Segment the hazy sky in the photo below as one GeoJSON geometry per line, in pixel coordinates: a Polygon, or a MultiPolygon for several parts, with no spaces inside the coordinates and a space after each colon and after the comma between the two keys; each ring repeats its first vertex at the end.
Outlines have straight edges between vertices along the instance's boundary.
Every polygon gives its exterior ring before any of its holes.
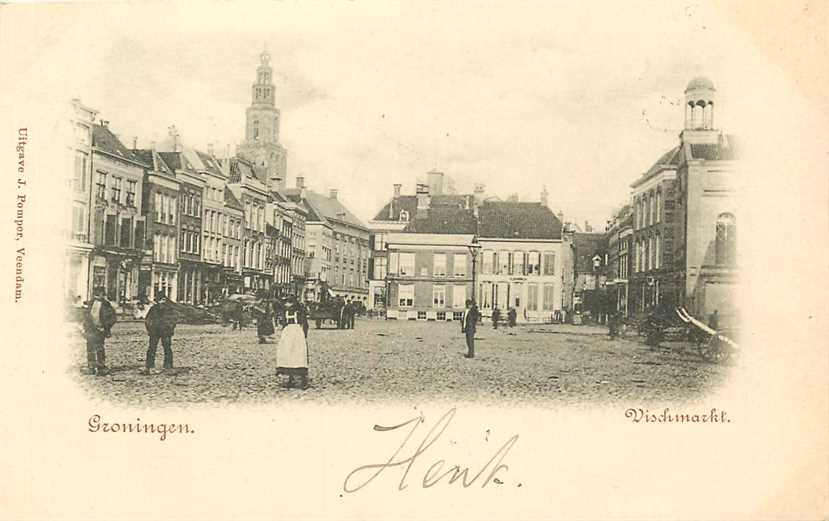
{"type": "Polygon", "coordinates": [[[141,6],[76,7],[66,11],[53,47],[65,51],[61,63],[40,62],[67,71],[60,88],[98,110],[129,147],[135,135],[141,147],[165,138],[168,126],[175,123],[186,144],[203,149],[212,141],[218,152],[243,141],[244,117],[260,53],[265,46],[272,55],[278,106],[282,112],[281,142],[288,150],[288,183],[301,174],[312,189],[326,192],[332,187],[358,216],[368,221],[391,195],[394,182],[412,194],[416,177],[435,167],[454,178],[459,190],[470,190],[474,182],[485,182],[489,194],[505,197],[516,191],[523,200],[537,200],[543,185],[548,188],[550,205],[578,223],[588,220],[598,228],[628,198],[628,185],[676,142],[683,123],[682,97],[685,84],[696,75],[709,76],[718,88],[716,126],[733,131],[730,110],[737,100],[739,65],[731,60],[730,46],[720,45],[729,28],[718,26],[716,13],[692,3],[596,3],[582,7],[552,3],[341,3],[301,5],[286,3],[257,4],[145,4],[141,6]]]}

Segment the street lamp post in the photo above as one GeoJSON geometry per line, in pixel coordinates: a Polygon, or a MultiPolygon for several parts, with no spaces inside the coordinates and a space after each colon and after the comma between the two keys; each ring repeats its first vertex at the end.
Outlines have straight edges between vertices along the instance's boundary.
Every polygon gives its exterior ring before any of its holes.
{"type": "Polygon", "coordinates": [[[476,283],[477,262],[476,262],[479,251],[480,245],[479,246],[477,235],[473,235],[473,237],[470,245],[467,246],[468,249],[472,258],[472,298],[473,304],[477,304],[476,299],[476,289],[477,281],[476,283]]]}

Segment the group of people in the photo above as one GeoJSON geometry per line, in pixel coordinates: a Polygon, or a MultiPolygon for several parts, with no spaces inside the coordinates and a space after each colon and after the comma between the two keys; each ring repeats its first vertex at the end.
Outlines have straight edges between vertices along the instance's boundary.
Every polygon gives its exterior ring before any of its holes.
{"type": "MultiPolygon", "coordinates": [[[[276,375],[288,375],[288,387],[295,387],[298,379],[301,388],[308,388],[308,346],[307,341],[308,327],[307,310],[295,297],[290,297],[283,303],[279,303],[280,312],[278,318],[274,312],[274,302],[265,299],[253,306],[253,312],[257,320],[257,334],[261,343],[275,332],[274,323],[275,317],[283,327],[277,350],[277,364],[276,375]]],[[[105,297],[103,288],[95,288],[92,300],[86,303],[78,302],[74,309],[83,309],[80,319],[80,329],[86,341],[88,370],[91,375],[106,376],[110,371],[106,364],[105,340],[112,336],[112,329],[117,321],[117,312],[105,297]]],[[[154,370],[157,349],[160,342],[163,349],[163,371],[173,370],[173,359],[172,340],[178,320],[178,312],[163,290],[156,293],[156,302],[146,311],[145,328],[149,338],[144,367],[140,373],[148,375],[154,370]]]]}
{"type": "MultiPolygon", "coordinates": [[[[103,288],[95,288],[92,299],[84,306],[80,325],[81,331],[86,341],[88,370],[90,374],[102,376],[110,373],[106,363],[105,340],[111,336],[113,327],[117,321],[117,314],[113,306],[105,297],[103,288]]],[[[164,352],[163,369],[173,369],[172,339],[178,319],[178,314],[162,290],[156,294],[156,302],[146,313],[145,326],[149,339],[143,374],[149,374],[155,365],[156,352],[160,341],[164,352]]]]}
{"type": "Polygon", "coordinates": [[[346,300],[342,297],[338,297],[340,308],[340,312],[338,323],[338,327],[342,329],[354,329],[356,315],[360,312],[361,303],[353,299],[346,300]]]}
{"type": "MultiPolygon", "coordinates": [[[[507,315],[507,323],[510,328],[515,327],[517,322],[517,311],[513,308],[509,308],[507,315]]],[[[493,328],[497,329],[499,324],[502,320],[501,312],[499,308],[495,307],[492,313],[492,318],[493,328]]]]}

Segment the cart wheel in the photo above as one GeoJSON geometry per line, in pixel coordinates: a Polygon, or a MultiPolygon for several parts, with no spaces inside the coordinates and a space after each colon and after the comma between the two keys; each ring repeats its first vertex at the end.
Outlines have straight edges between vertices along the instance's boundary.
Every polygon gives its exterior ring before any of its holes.
{"type": "Polygon", "coordinates": [[[718,336],[714,335],[707,342],[700,344],[700,353],[704,360],[711,363],[721,363],[729,359],[730,353],[728,347],[720,340],[718,336]]]}

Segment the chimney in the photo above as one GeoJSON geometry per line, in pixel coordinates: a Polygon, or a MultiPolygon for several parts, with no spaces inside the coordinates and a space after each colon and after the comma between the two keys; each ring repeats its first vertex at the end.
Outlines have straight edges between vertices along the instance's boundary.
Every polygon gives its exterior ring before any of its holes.
{"type": "Polygon", "coordinates": [[[427,181],[431,195],[440,195],[443,193],[444,173],[434,170],[427,173],[427,181]]]}
{"type": "Polygon", "coordinates": [[[336,189],[330,189],[329,194],[330,199],[337,200],[338,196],[338,190],[336,189]]]}
{"type": "Polygon", "coordinates": [[[102,120],[104,119],[100,120],[101,126],[105,127],[103,128],[108,128],[109,122],[109,120],[102,120]]]}
{"type": "Polygon", "coordinates": [[[393,185],[394,191],[394,197],[400,197],[401,193],[402,184],[395,184],[393,185]]]}
{"type": "Polygon", "coordinates": [[[296,179],[295,184],[296,182],[296,188],[300,190],[301,190],[305,188],[304,180],[306,179],[302,176],[297,176],[296,179]]]}
{"type": "Polygon", "coordinates": [[[417,218],[423,218],[427,216],[430,205],[430,200],[429,185],[427,184],[418,183],[416,187],[417,207],[417,218]]]}
{"type": "Polygon", "coordinates": [[[584,229],[586,233],[590,233],[592,232],[592,228],[589,223],[589,222],[585,220],[584,223],[584,229]]]}
{"type": "Polygon", "coordinates": [[[212,142],[207,144],[207,154],[212,157],[214,156],[214,146],[212,142]]]}
{"type": "Polygon", "coordinates": [[[517,193],[513,193],[509,195],[507,199],[507,202],[515,203],[519,202],[519,197],[517,193]]]}
{"type": "Polygon", "coordinates": [[[542,190],[540,198],[540,202],[543,207],[548,207],[548,193],[545,185],[542,190]]]}
{"type": "Polygon", "coordinates": [[[137,150],[137,137],[135,136],[133,137],[132,146],[132,150],[137,150]]]}
{"type": "Polygon", "coordinates": [[[179,133],[176,128],[175,125],[171,125],[168,129],[169,136],[172,138],[173,148],[173,152],[180,152],[181,150],[179,139],[179,133]]]}

